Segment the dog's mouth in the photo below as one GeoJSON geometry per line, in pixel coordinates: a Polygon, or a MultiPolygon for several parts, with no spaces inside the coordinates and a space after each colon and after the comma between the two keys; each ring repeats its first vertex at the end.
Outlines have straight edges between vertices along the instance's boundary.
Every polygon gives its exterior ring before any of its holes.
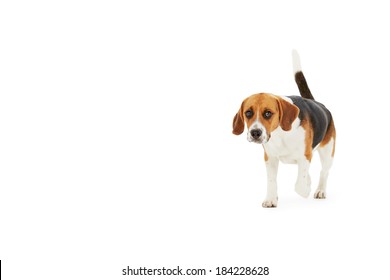
{"type": "Polygon", "coordinates": [[[261,137],[257,139],[251,138],[253,137],[249,137],[247,138],[250,143],[260,144],[264,144],[268,142],[269,138],[265,137],[261,137]]]}
{"type": "Polygon", "coordinates": [[[262,144],[265,142],[261,139],[248,139],[249,142],[257,144],[262,144]]]}

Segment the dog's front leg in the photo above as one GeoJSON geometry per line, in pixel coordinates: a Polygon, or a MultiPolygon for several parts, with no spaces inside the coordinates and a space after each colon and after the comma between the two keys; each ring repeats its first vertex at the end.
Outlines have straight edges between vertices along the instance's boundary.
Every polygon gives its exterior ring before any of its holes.
{"type": "Polygon", "coordinates": [[[297,161],[298,167],[298,176],[297,181],[295,187],[295,191],[300,195],[305,198],[307,198],[308,197],[310,193],[310,189],[311,181],[309,173],[310,161],[305,158],[297,161]]]}
{"type": "Polygon", "coordinates": [[[263,203],[262,202],[262,206],[267,208],[272,207],[277,207],[278,196],[277,195],[277,176],[279,161],[276,157],[269,157],[265,156],[265,161],[267,173],[267,192],[266,197],[263,203]]]}

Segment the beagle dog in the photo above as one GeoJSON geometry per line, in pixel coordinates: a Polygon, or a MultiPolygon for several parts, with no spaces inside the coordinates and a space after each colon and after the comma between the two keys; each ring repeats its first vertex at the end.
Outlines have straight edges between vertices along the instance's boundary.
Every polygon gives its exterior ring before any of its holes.
{"type": "Polygon", "coordinates": [[[298,165],[298,176],[295,186],[295,191],[305,198],[309,196],[311,181],[309,173],[310,163],[313,155],[313,151],[318,150],[322,166],[319,183],[314,195],[315,199],[324,199],[326,195],[326,188],[328,175],[334,157],[336,133],[332,116],[329,110],[322,104],[314,100],[300,66],[299,54],[293,50],[293,66],[295,78],[301,96],[288,96],[284,97],[266,93],[261,93],[250,96],[243,101],[239,110],[233,120],[233,134],[238,135],[243,134],[245,123],[248,129],[247,140],[253,143],[262,144],[264,151],[264,157],[267,174],[267,192],[262,207],[276,207],[278,200],[276,179],[279,161],[298,165]]]}

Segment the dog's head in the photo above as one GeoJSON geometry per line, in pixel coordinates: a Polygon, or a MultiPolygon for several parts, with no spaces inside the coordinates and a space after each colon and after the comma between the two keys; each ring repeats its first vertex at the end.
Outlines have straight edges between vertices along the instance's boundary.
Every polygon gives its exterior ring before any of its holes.
{"type": "Polygon", "coordinates": [[[233,120],[233,134],[240,135],[244,130],[244,123],[246,123],[248,129],[247,136],[248,141],[261,144],[268,142],[271,136],[271,133],[280,126],[285,132],[291,130],[292,123],[297,117],[299,113],[299,108],[281,97],[265,93],[261,93],[250,96],[243,101],[239,110],[233,120]]]}

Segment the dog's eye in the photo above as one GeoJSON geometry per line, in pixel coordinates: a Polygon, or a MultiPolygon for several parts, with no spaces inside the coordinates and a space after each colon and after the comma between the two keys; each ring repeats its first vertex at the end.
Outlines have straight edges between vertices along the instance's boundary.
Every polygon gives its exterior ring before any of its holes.
{"type": "Polygon", "coordinates": [[[253,114],[253,111],[251,110],[249,110],[245,112],[245,114],[248,119],[252,118],[253,114]]]}
{"type": "Polygon", "coordinates": [[[265,119],[270,119],[272,115],[272,112],[268,110],[266,111],[265,111],[263,115],[265,119]]]}

